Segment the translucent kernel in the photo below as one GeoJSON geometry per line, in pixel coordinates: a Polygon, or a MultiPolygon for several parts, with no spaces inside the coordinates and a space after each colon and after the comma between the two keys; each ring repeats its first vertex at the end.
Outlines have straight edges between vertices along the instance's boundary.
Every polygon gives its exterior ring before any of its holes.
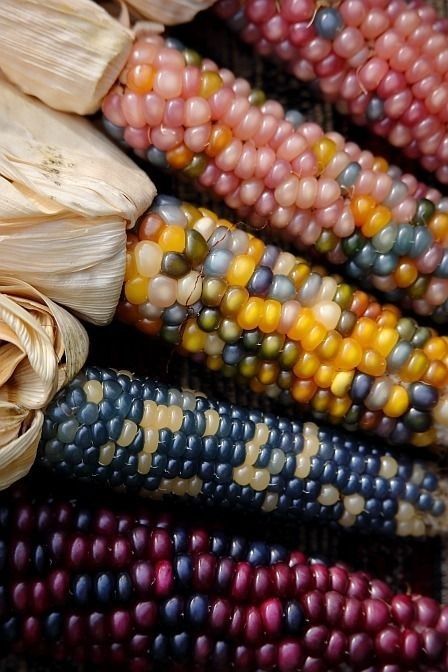
{"type": "Polygon", "coordinates": [[[388,225],[391,219],[391,213],[389,209],[381,205],[376,207],[373,211],[368,213],[364,222],[361,226],[361,231],[366,237],[371,238],[381,231],[384,227],[388,225]]]}
{"type": "Polygon", "coordinates": [[[364,510],[365,502],[364,498],[358,494],[349,495],[344,497],[344,506],[346,510],[353,515],[359,515],[364,510]]]}
{"type": "Polygon", "coordinates": [[[157,421],[157,405],[154,401],[150,400],[144,400],[144,409],[142,418],[139,424],[144,428],[155,428],[157,421]]]}
{"type": "Polygon", "coordinates": [[[394,477],[398,471],[398,464],[394,458],[390,456],[382,456],[380,459],[381,464],[379,474],[379,476],[389,479],[394,477]]]}
{"type": "Polygon", "coordinates": [[[359,370],[362,372],[372,376],[380,376],[385,373],[387,364],[385,358],[380,355],[372,349],[368,349],[364,351],[361,361],[358,366],[359,370]]]}
{"type": "Polygon", "coordinates": [[[296,363],[293,368],[294,373],[296,374],[298,378],[309,378],[313,377],[318,370],[320,365],[320,361],[318,357],[313,353],[303,352],[298,358],[296,363]]]}
{"type": "Polygon", "coordinates": [[[388,356],[398,341],[399,337],[397,330],[390,327],[383,327],[378,330],[374,337],[373,347],[378,353],[384,357],[388,357],[388,356]]]}
{"type": "Polygon", "coordinates": [[[213,409],[209,409],[204,412],[205,419],[206,421],[206,425],[203,436],[211,435],[215,435],[218,430],[220,419],[220,417],[217,411],[213,409]]]}
{"type": "Polygon", "coordinates": [[[400,501],[398,507],[398,511],[396,516],[398,521],[408,521],[415,517],[416,513],[414,506],[410,502],[400,501]]]}
{"type": "Polygon", "coordinates": [[[345,369],[349,370],[357,367],[361,361],[363,354],[362,346],[353,338],[344,338],[335,360],[335,367],[339,369],[345,369]]]}
{"type": "Polygon", "coordinates": [[[152,90],[155,74],[154,68],[148,64],[138,64],[129,70],[126,83],[128,88],[135,93],[142,94],[147,93],[152,90]]]}
{"type": "Polygon", "coordinates": [[[103,466],[108,466],[112,461],[114,457],[115,453],[116,446],[112,441],[108,441],[108,442],[104,444],[100,447],[99,456],[99,464],[103,466]]]}
{"type": "Polygon", "coordinates": [[[199,328],[196,324],[194,319],[189,319],[186,324],[182,336],[182,345],[187,351],[195,353],[204,351],[205,343],[207,334],[201,330],[199,328]]]}
{"type": "Polygon", "coordinates": [[[281,302],[271,299],[265,300],[263,313],[261,317],[259,326],[261,331],[267,334],[272,333],[276,330],[280,321],[281,315],[281,302]]]}
{"type": "Polygon", "coordinates": [[[256,491],[260,492],[264,490],[268,487],[270,480],[270,472],[266,469],[255,469],[253,478],[251,479],[250,486],[256,491]]]}
{"type": "Polygon", "coordinates": [[[263,316],[264,300],[258,297],[250,297],[246,304],[242,307],[237,316],[237,321],[241,329],[252,330],[258,327],[262,314],[263,316]]]}
{"type": "Polygon", "coordinates": [[[158,429],[146,427],[144,430],[144,446],[143,448],[144,452],[149,453],[149,454],[153,453],[157,450],[159,442],[159,434],[158,429]]]}
{"type": "Polygon", "coordinates": [[[135,262],[137,271],[141,276],[148,278],[154,277],[158,273],[160,272],[163,254],[159,245],[152,241],[142,240],[135,246],[134,251],[135,262]]]}
{"type": "Polygon", "coordinates": [[[322,172],[334,156],[337,150],[337,147],[335,142],[326,136],[322,136],[318,141],[313,144],[312,150],[316,157],[319,172],[322,172]]]}
{"type": "Polygon", "coordinates": [[[87,401],[97,404],[101,402],[103,398],[103,388],[101,383],[97,380],[89,380],[84,384],[83,389],[86,395],[87,401]]]}
{"type": "Polygon", "coordinates": [[[139,474],[145,475],[150,471],[152,463],[152,459],[151,454],[145,452],[141,452],[138,457],[138,465],[137,469],[139,474]]]}
{"type": "Polygon", "coordinates": [[[368,216],[373,212],[376,205],[376,202],[371,196],[365,195],[363,196],[357,196],[352,199],[350,205],[355,222],[358,226],[362,226],[367,219],[368,216]]]}
{"type": "Polygon", "coordinates": [[[121,447],[126,447],[130,445],[134,439],[137,433],[138,429],[136,423],[130,420],[124,419],[122,430],[119,437],[116,442],[117,445],[121,447]]]}
{"type": "Polygon", "coordinates": [[[211,71],[205,71],[201,73],[201,79],[199,91],[199,95],[207,99],[219,90],[223,85],[223,81],[221,77],[217,72],[211,71]]]}
{"type": "Polygon", "coordinates": [[[233,134],[230,128],[222,124],[216,124],[212,129],[207,146],[205,150],[206,154],[212,157],[215,157],[226,148],[233,138],[233,134]]]}
{"type": "Polygon", "coordinates": [[[307,455],[299,454],[296,458],[296,468],[294,474],[297,478],[301,478],[303,479],[308,477],[311,468],[311,464],[310,459],[307,455]]]}
{"type": "Polygon", "coordinates": [[[271,493],[267,492],[263,504],[261,508],[266,514],[273,511],[277,508],[278,504],[279,495],[276,493],[271,493]]]}
{"type": "Polygon", "coordinates": [[[255,471],[254,467],[249,465],[244,465],[233,469],[233,480],[238,484],[242,486],[246,486],[250,484],[254,477],[255,471]]]}
{"type": "Polygon", "coordinates": [[[320,504],[324,506],[330,506],[335,504],[339,499],[339,492],[334,486],[330,485],[322,485],[320,493],[317,499],[320,504]]]}

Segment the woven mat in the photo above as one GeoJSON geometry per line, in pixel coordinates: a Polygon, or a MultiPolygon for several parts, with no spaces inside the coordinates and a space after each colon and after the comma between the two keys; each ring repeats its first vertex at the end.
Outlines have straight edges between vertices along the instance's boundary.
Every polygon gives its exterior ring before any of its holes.
{"type": "MultiPolygon", "coordinates": [[[[251,536],[266,538],[301,547],[314,557],[321,556],[330,560],[340,559],[348,562],[356,568],[366,569],[391,583],[396,589],[405,590],[411,589],[448,602],[448,543],[437,539],[414,542],[378,539],[361,535],[340,533],[313,525],[266,528],[256,517],[236,521],[229,516],[228,525],[243,526],[251,536]]],[[[328,130],[336,130],[377,154],[390,157],[390,150],[382,141],[369,137],[364,130],[350,125],[347,119],[335,113],[329,105],[321,102],[317,91],[296,81],[275,65],[255,56],[250,48],[244,46],[208,11],[190,24],[170,31],[188,45],[234,71],[290,108],[299,109],[328,130]]],[[[155,341],[149,343],[147,338],[122,325],[112,325],[105,329],[89,329],[91,340],[90,363],[129,369],[187,387],[200,389],[217,398],[226,398],[244,405],[261,407],[265,410],[277,410],[272,403],[236,386],[232,380],[224,380],[185,360],[177,357],[170,348],[155,341]]],[[[199,193],[187,184],[178,182],[167,176],[153,174],[153,178],[160,192],[173,193],[185,199],[209,205],[225,213],[223,206],[212,201],[208,195],[199,193]]],[[[57,666],[40,661],[20,661],[9,659],[0,662],[0,672],[53,672],[72,669],[68,663],[57,666]]],[[[421,173],[416,166],[401,162],[401,166],[419,175],[427,182],[431,182],[431,177],[421,173]]],[[[433,2],[441,14],[448,15],[448,0],[433,2]]]]}

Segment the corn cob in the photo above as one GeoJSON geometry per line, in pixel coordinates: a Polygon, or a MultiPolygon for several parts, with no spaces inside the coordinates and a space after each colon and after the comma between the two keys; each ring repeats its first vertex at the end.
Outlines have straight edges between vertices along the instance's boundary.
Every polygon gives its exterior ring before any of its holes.
{"type": "Polygon", "coordinates": [[[120,81],[104,100],[103,107],[106,129],[156,166],[178,170],[204,187],[210,188],[257,227],[268,223],[300,247],[315,250],[335,264],[342,264],[349,275],[386,293],[387,298],[441,322],[448,320],[448,201],[437,192],[419,185],[413,177],[400,175],[399,170],[344,139],[338,133],[325,133],[316,123],[306,123],[298,111],[285,112],[276,101],[266,101],[263,92],[251,89],[248,83],[181,45],[178,41],[150,35],[137,41],[120,81]]]}
{"type": "Polygon", "coordinates": [[[401,315],[396,306],[382,306],[373,298],[301,259],[236,228],[210,211],[180,202],[177,198],[158,196],[148,213],[128,235],[127,271],[123,297],[118,309],[118,317],[149,334],[156,334],[214,370],[248,383],[254,392],[263,392],[286,403],[298,402],[318,419],[375,433],[394,444],[448,446],[448,338],[401,315]]]}
{"type": "Polygon", "coordinates": [[[423,463],[393,456],[388,452],[334,430],[319,429],[313,422],[298,422],[223,402],[214,402],[199,394],[168,387],[148,379],[135,377],[128,373],[90,367],[59,393],[47,409],[38,460],[59,475],[120,488],[155,498],[173,495],[197,499],[206,504],[268,512],[342,526],[393,534],[420,536],[446,532],[445,502],[447,494],[445,479],[439,479],[436,469],[423,463]]]}
{"type": "Polygon", "coordinates": [[[277,4],[274,0],[219,0],[215,9],[241,36],[243,40],[253,45],[260,53],[280,58],[299,80],[317,81],[324,96],[337,105],[338,110],[350,114],[356,123],[369,125],[374,132],[384,137],[410,157],[419,158],[426,169],[435,172],[440,182],[448,183],[448,49],[447,20],[437,18],[434,8],[422,2],[408,2],[404,0],[344,0],[335,6],[326,6],[312,0],[283,0],[277,4]]]}
{"type": "Polygon", "coordinates": [[[0,520],[0,639],[3,651],[47,654],[62,661],[68,658],[105,667],[141,672],[155,670],[221,670],[277,672],[326,672],[330,670],[421,671],[434,672],[448,669],[448,609],[429,598],[415,594],[394,594],[388,585],[362,572],[351,572],[341,565],[330,566],[308,559],[302,552],[234,535],[206,524],[194,525],[165,512],[130,510],[121,505],[96,507],[79,496],[51,496],[25,488],[2,501],[0,520]]]}

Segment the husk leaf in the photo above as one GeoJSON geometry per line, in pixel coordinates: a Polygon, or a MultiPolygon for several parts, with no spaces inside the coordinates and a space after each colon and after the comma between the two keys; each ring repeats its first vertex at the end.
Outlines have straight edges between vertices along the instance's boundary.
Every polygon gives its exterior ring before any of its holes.
{"type": "Polygon", "coordinates": [[[123,283],[125,264],[126,226],[131,226],[150,205],[156,191],[149,178],[129,159],[85,120],[49,109],[34,99],[28,97],[0,78],[0,268],[2,273],[21,278],[54,300],[76,312],[81,317],[96,324],[104,324],[112,319],[123,283]]]}
{"type": "Polygon", "coordinates": [[[210,7],[216,0],[170,0],[167,2],[163,0],[125,0],[131,11],[140,17],[153,20],[168,25],[174,25],[191,21],[197,13],[210,7]]]}
{"type": "Polygon", "coordinates": [[[0,67],[10,80],[27,93],[34,95],[55,109],[83,114],[91,113],[99,109],[103,98],[119,75],[131,50],[132,33],[113,18],[100,6],[90,0],[0,0],[0,67]]]}
{"type": "Polygon", "coordinates": [[[43,423],[43,408],[63,385],[75,376],[85,362],[88,351],[88,337],[83,327],[76,318],[21,279],[0,275],[0,489],[4,489],[27,473],[34,461],[43,423]]]}

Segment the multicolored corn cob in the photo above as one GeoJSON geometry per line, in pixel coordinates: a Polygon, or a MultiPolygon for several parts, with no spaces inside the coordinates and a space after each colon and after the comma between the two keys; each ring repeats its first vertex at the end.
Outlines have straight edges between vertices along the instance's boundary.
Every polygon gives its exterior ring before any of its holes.
{"type": "Polygon", "coordinates": [[[342,264],[349,275],[386,293],[389,299],[442,322],[448,320],[448,200],[418,184],[414,177],[401,175],[399,170],[344,139],[338,133],[326,133],[316,123],[306,123],[299,111],[286,112],[276,101],[267,101],[261,92],[250,88],[249,83],[185,48],[175,40],[148,35],[137,41],[119,82],[104,99],[105,128],[117,139],[122,140],[155,165],[176,170],[212,190],[256,226],[271,225],[300,247],[315,250],[335,264],[342,264]]]}
{"type": "Polygon", "coordinates": [[[379,135],[385,137],[408,156],[419,159],[427,170],[434,171],[441,182],[448,184],[448,40],[446,19],[438,19],[434,8],[420,1],[392,0],[347,0],[328,6],[312,0],[218,0],[216,12],[263,55],[271,55],[285,61],[289,70],[301,81],[317,81],[325,97],[336,105],[339,111],[350,114],[356,123],[367,124],[379,135]]]}
{"type": "Polygon", "coordinates": [[[294,421],[223,402],[213,402],[202,395],[161,385],[149,379],[107,369],[88,368],[59,393],[47,409],[38,460],[60,475],[115,487],[157,498],[171,495],[195,498],[206,504],[275,513],[285,516],[392,534],[420,536],[448,532],[445,504],[448,492],[447,481],[438,477],[436,468],[394,456],[367,443],[334,430],[319,429],[314,423],[294,421]]]}
{"type": "Polygon", "coordinates": [[[0,632],[1,652],[45,654],[59,660],[69,659],[96,664],[96,669],[127,669],[131,672],[209,670],[244,672],[321,672],[349,670],[384,672],[446,671],[448,667],[448,609],[429,598],[414,594],[394,594],[386,584],[362,572],[351,572],[342,566],[330,566],[307,559],[302,552],[251,540],[205,525],[193,525],[169,514],[127,509],[117,502],[114,507],[96,508],[80,497],[55,496],[26,489],[0,501],[0,632]]]}
{"type": "Polygon", "coordinates": [[[393,443],[439,447],[448,445],[448,338],[401,315],[395,306],[379,304],[377,300],[302,260],[237,228],[210,211],[187,204],[171,197],[158,196],[151,210],[128,235],[127,271],[123,297],[117,316],[148,334],[156,334],[212,369],[237,378],[257,392],[263,392],[286,403],[299,402],[318,419],[377,434],[393,443]]]}

